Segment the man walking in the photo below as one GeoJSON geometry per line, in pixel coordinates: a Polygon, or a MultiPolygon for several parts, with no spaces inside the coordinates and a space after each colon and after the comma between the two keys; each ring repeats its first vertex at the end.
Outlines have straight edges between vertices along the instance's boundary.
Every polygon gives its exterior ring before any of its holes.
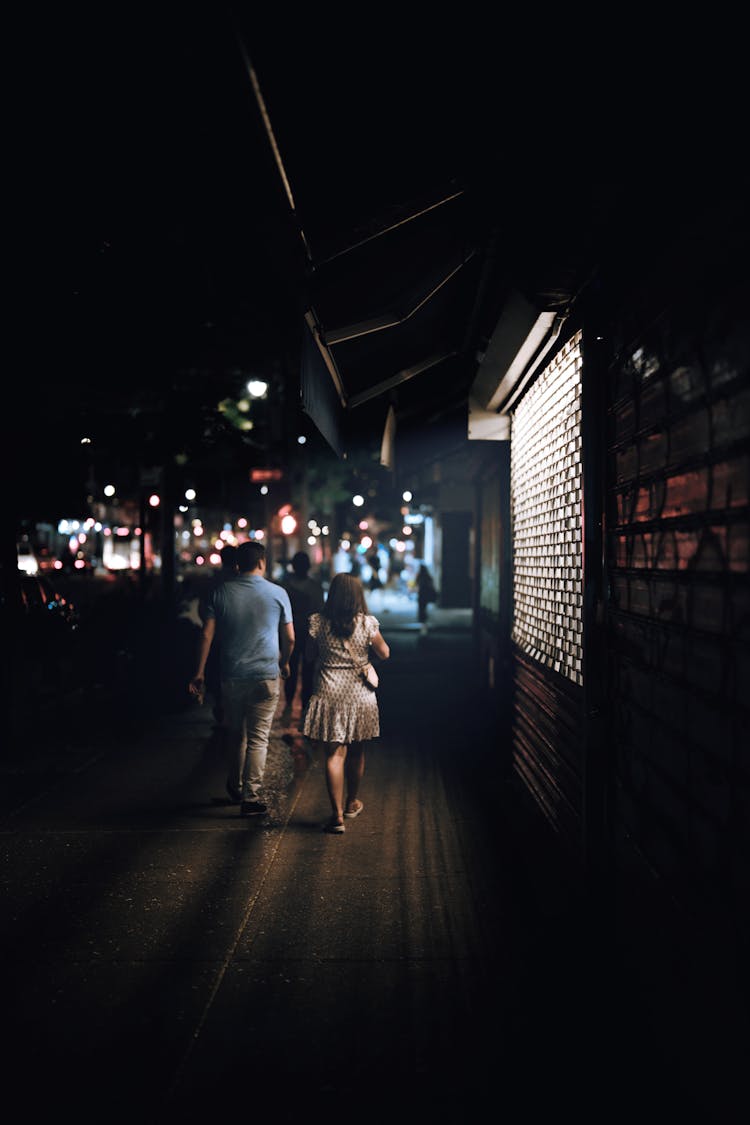
{"type": "Polygon", "coordinates": [[[314,671],[314,662],[304,659],[308,634],[308,623],[310,614],[322,611],[325,598],[322,584],[310,575],[310,558],[306,552],[298,551],[291,560],[292,573],[285,575],[282,583],[289,596],[292,607],[295,636],[295,648],[290,659],[290,675],[284,684],[287,711],[291,712],[297,689],[298,679],[301,679],[301,704],[303,714],[312,694],[314,671]]]}
{"type": "Polygon", "coordinates": [[[202,698],[205,687],[205,667],[214,637],[220,640],[220,670],[229,762],[227,789],[231,800],[240,802],[241,816],[260,816],[267,811],[261,792],[271,728],[279,697],[280,679],[288,678],[290,657],[294,648],[293,616],[289,596],[282,587],[266,579],[266,552],[263,544],[248,540],[237,547],[237,577],[217,587],[208,599],[196,673],[188,687],[192,694],[202,698]]]}

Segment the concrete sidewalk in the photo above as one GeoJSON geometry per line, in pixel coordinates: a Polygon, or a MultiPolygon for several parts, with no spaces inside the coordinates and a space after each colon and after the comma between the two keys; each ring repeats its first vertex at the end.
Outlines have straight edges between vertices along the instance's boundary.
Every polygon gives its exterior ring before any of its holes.
{"type": "MultiPolygon", "coordinates": [[[[477,706],[466,619],[421,639],[406,605],[383,599],[376,611],[393,655],[380,669],[381,738],[370,747],[361,795],[366,809],[339,837],[321,833],[329,809],[321,766],[298,734],[299,710],[276,712],[266,774],[267,819],[243,821],[224,795],[225,755],[209,706],[156,707],[170,698],[158,689],[137,708],[116,694],[92,712],[77,709],[87,737],[66,748],[54,719],[40,758],[18,759],[20,786],[5,798],[0,823],[0,980],[6,1031],[4,1101],[12,1119],[35,1122],[53,1111],[81,1122],[204,1122],[218,1113],[324,1125],[342,1115],[369,1125],[396,1118],[454,1124],[494,1112],[541,1120],[553,1114],[610,1125],[646,1119],[672,1120],[697,1110],[708,1120],[734,1121],[728,1073],[743,1074],[742,1040],[689,1006],[679,978],[652,974],[586,902],[523,793],[497,773],[498,749],[477,706]]],[[[142,667],[144,690],[172,641],[142,667]]]]}
{"type": "Polygon", "coordinates": [[[224,795],[224,751],[208,705],[119,725],[115,710],[87,753],[52,772],[33,772],[34,786],[7,807],[0,824],[2,989],[6,1027],[12,1028],[3,1100],[32,1122],[27,1100],[39,1073],[62,1115],[75,1114],[77,1121],[203,1121],[216,1111],[316,1122],[349,1112],[366,1123],[405,1113],[442,1122],[480,1112],[496,1082],[496,1054],[507,1050],[509,999],[522,984],[518,972],[509,980],[503,966],[523,953],[512,874],[461,782],[464,720],[446,691],[443,660],[411,660],[408,634],[383,627],[394,654],[381,674],[382,737],[370,748],[362,793],[365,809],[340,838],[320,831],[329,810],[321,765],[298,736],[299,710],[276,712],[264,789],[270,815],[260,823],[242,820],[224,795]],[[501,1020],[496,992],[501,982],[506,1012],[501,1020]]]}

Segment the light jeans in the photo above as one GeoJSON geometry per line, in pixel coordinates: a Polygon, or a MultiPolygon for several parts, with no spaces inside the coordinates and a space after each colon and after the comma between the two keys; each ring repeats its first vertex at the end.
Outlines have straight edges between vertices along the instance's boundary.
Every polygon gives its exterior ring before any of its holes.
{"type": "Polygon", "coordinates": [[[222,697],[227,727],[228,773],[228,784],[241,790],[243,800],[259,801],[273,719],[277,708],[281,680],[277,678],[270,680],[222,680],[222,697]]]}

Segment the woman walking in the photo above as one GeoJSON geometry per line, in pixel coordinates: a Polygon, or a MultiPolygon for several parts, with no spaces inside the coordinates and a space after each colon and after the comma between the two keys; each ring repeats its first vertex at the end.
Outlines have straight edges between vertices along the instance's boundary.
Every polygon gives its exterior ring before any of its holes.
{"type": "Polygon", "coordinates": [[[370,660],[371,653],[385,661],[391,653],[381,634],[378,620],[368,613],[362,582],[351,574],[341,573],[333,577],[323,609],[310,617],[308,659],[315,659],[314,687],[303,720],[303,732],[325,756],[325,777],[332,813],[324,827],[324,831],[341,834],[345,831],[344,820],[356,818],[364,808],[358,794],[365,768],[365,743],[379,736],[379,712],[376,694],[363,681],[361,670],[370,660]]]}

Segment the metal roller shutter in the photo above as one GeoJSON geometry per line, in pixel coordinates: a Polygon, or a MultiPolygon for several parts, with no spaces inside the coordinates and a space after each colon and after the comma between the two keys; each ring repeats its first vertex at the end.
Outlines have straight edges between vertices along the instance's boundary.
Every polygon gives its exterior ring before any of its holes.
{"type": "Polygon", "coordinates": [[[582,381],[582,332],[577,332],[564,344],[518,403],[511,420],[511,509],[513,557],[513,663],[512,744],[514,768],[557,831],[579,843],[583,805],[584,704],[583,689],[583,591],[581,401],[582,381]]]}

